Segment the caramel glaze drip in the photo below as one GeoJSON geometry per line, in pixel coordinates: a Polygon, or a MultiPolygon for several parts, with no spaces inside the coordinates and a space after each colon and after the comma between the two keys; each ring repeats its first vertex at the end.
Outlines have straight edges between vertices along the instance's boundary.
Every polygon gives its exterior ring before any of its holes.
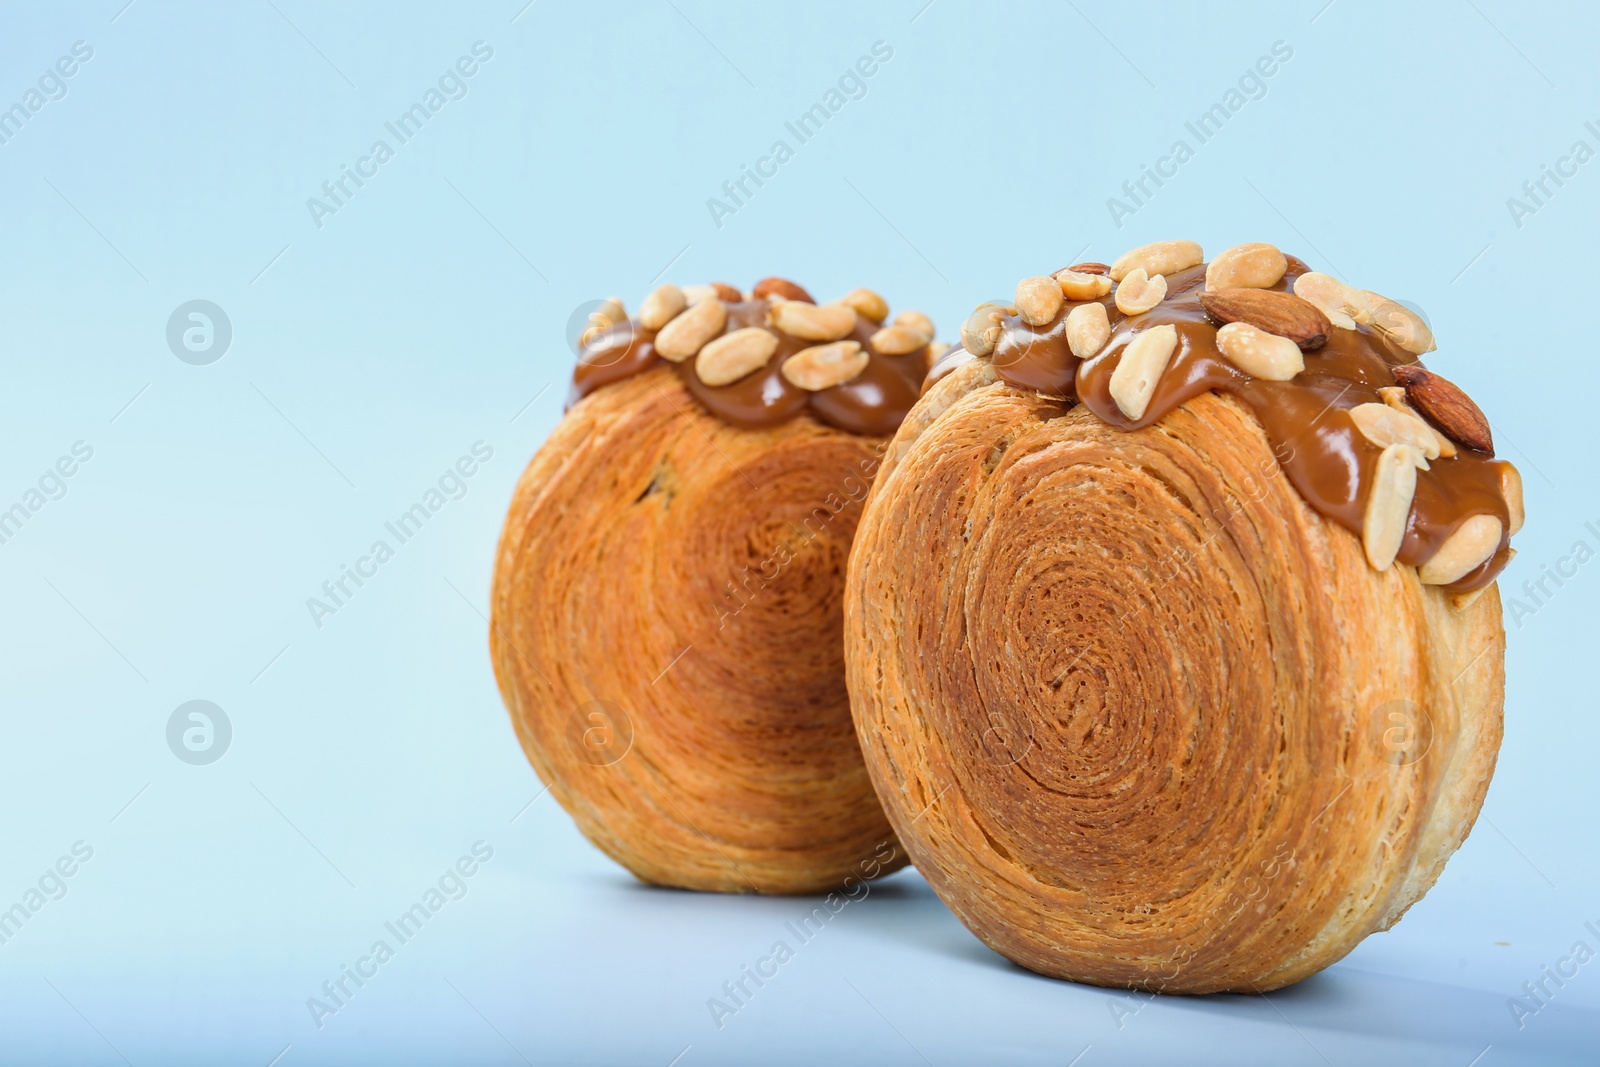
{"type": "MultiPolygon", "coordinates": [[[[1098,300],[1106,306],[1113,333],[1101,352],[1085,361],[1073,356],[1064,335],[1065,314],[1080,302],[1067,301],[1052,323],[1034,328],[1015,314],[1003,315],[1004,331],[990,358],[999,376],[1009,384],[1070,403],[1082,402],[1103,422],[1124,431],[1148,426],[1188,399],[1211,389],[1228,394],[1251,407],[1289,480],[1314,510],[1360,536],[1366,500],[1380,449],[1361,434],[1347,410],[1365,402],[1383,402],[1377,389],[1396,385],[1392,367],[1419,361],[1368,326],[1331,330],[1326,345],[1304,353],[1305,370],[1290,381],[1266,381],[1243,373],[1221,355],[1216,343],[1217,325],[1207,316],[1198,299],[1205,277],[1204,264],[1168,276],[1168,298],[1148,313],[1127,317],[1116,308],[1112,293],[1098,300]],[[1122,413],[1109,393],[1110,379],[1124,347],[1141,329],[1171,323],[1180,340],[1142,419],[1131,420],[1122,413]]],[[[1419,470],[1413,503],[1398,560],[1415,566],[1427,561],[1465,520],[1480,513],[1496,516],[1502,524],[1501,543],[1493,556],[1444,590],[1465,593],[1489,585],[1509,562],[1509,511],[1501,487],[1502,461],[1462,446],[1455,457],[1431,460],[1429,470],[1419,470]]],[[[925,388],[975,356],[955,345],[930,372],[925,388]]],[[[1310,269],[1292,255],[1284,278],[1270,289],[1291,293],[1294,279],[1310,269]]]]}
{"type": "MultiPolygon", "coordinates": [[[[724,333],[750,326],[765,327],[779,339],[777,351],[764,367],[728,385],[715,387],[702,383],[694,370],[694,358],[672,365],[687,389],[705,408],[732,425],[750,429],[770,427],[791,419],[807,408],[819,421],[851,433],[867,436],[891,436],[919,396],[927,365],[927,348],[902,355],[884,355],[869,344],[879,325],[858,315],[856,330],[844,340],[857,340],[870,357],[866,368],[853,380],[815,393],[799,388],[783,377],[780,367],[789,356],[820,342],[797,339],[767,324],[767,299],[726,302],[728,318],[724,333]]],[[[602,330],[584,350],[575,369],[567,408],[598,388],[665,362],[653,348],[654,332],[632,321],[602,330]]]]}

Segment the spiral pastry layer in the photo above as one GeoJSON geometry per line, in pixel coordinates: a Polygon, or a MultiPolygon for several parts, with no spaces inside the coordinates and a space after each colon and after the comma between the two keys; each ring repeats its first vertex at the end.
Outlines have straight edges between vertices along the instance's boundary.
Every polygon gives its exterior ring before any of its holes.
{"type": "Polygon", "coordinates": [[[1037,972],[1096,984],[1190,993],[1274,990],[1338,961],[1369,933],[1389,927],[1429,888],[1472,825],[1486,792],[1501,734],[1504,635],[1494,586],[1461,608],[1407,565],[1374,570],[1357,535],[1311,509],[1289,481],[1258,421],[1241,401],[1211,392],[1193,396],[1145,428],[1116,429],[1091,412],[1007,383],[987,359],[958,365],[931,388],[900,428],[858,529],[845,600],[847,676],[861,745],[877,792],[913,862],[966,925],[993,949],[1037,972]]]}
{"type": "Polygon", "coordinates": [[[570,411],[521,476],[500,541],[492,597],[491,649],[499,685],[524,750],[543,781],[592,842],[647,883],[730,892],[806,893],[895,869],[906,862],[872,790],[852,729],[842,667],[842,579],[860,508],[886,442],[826,426],[805,412],[762,430],[738,428],[702,407],[674,367],[661,363],[590,393],[570,411]]]}

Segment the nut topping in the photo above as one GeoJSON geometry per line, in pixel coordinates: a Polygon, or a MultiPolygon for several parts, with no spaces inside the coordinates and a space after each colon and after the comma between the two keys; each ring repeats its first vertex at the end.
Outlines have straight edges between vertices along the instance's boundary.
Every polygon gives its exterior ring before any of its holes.
{"type": "Polygon", "coordinates": [[[600,306],[589,316],[592,322],[598,320],[610,326],[621,325],[627,321],[627,315],[624,304],[619,297],[609,297],[600,303],[600,306]]]}
{"type": "Polygon", "coordinates": [[[1159,273],[1148,277],[1144,267],[1135,267],[1124,276],[1117,287],[1114,298],[1117,308],[1126,315],[1132,316],[1150,311],[1165,299],[1167,292],[1167,284],[1165,276],[1159,273]]]}
{"type": "Polygon", "coordinates": [[[627,315],[621,299],[616,297],[609,297],[599,303],[598,307],[589,313],[587,320],[589,324],[580,334],[578,341],[580,349],[585,348],[600,334],[606,330],[627,322],[627,315]]]}
{"type": "Polygon", "coordinates": [[[979,306],[962,325],[960,335],[963,347],[974,356],[985,356],[991,353],[1005,331],[1002,322],[1004,309],[994,304],[985,304],[979,306]]]}
{"type": "Polygon", "coordinates": [[[744,296],[737,288],[722,282],[712,282],[711,287],[719,299],[729,303],[737,303],[744,301],[744,296]]]}
{"type": "Polygon", "coordinates": [[[1523,526],[1525,515],[1523,499],[1523,487],[1520,472],[1511,463],[1502,461],[1500,472],[1501,491],[1508,508],[1508,534],[1515,535],[1523,526]]]}
{"type": "Polygon", "coordinates": [[[1435,350],[1437,346],[1431,331],[1420,316],[1398,303],[1373,292],[1362,290],[1362,294],[1369,299],[1371,325],[1393,343],[1407,352],[1419,355],[1435,350]]]}
{"type": "Polygon", "coordinates": [[[1432,557],[1418,567],[1418,577],[1425,585],[1447,585],[1458,581],[1493,556],[1499,547],[1502,531],[1501,521],[1495,516],[1480,514],[1470,517],[1455,530],[1432,557]]]}
{"type": "Polygon", "coordinates": [[[1109,384],[1110,395],[1124,415],[1135,421],[1144,416],[1155,389],[1177,346],[1177,334],[1174,325],[1162,324],[1140,332],[1124,347],[1119,361],[1111,376],[1109,384]]]}
{"type": "Polygon", "coordinates": [[[723,386],[738,380],[766,365],[776,350],[779,342],[775,335],[759,327],[747,327],[733,331],[706,344],[699,351],[695,364],[696,374],[705,385],[712,386],[723,386]]]}
{"type": "MultiPolygon", "coordinates": [[[[1419,419],[1422,418],[1407,401],[1405,388],[1401,386],[1379,387],[1378,392],[1382,401],[1385,405],[1419,419]]],[[[1427,424],[1429,429],[1433,434],[1441,457],[1449,458],[1458,454],[1459,450],[1455,442],[1434,429],[1431,424],[1427,424]]]]}
{"type": "Polygon", "coordinates": [[[1393,563],[1404,538],[1415,491],[1418,466],[1423,457],[1413,446],[1397,443],[1385,447],[1376,462],[1363,519],[1362,537],[1365,554],[1369,563],[1376,571],[1386,571],[1393,563]]]}
{"type": "Polygon", "coordinates": [[[1427,459],[1437,459],[1441,454],[1438,435],[1423,420],[1408,409],[1394,407],[1384,403],[1368,402],[1349,409],[1349,414],[1361,435],[1381,449],[1397,443],[1410,444],[1427,459]]]}
{"type": "Polygon", "coordinates": [[[874,333],[868,343],[873,351],[886,356],[896,356],[910,354],[929,345],[928,339],[918,331],[899,325],[891,325],[880,329],[874,333]]]}
{"type": "Polygon", "coordinates": [[[1101,275],[1109,275],[1111,267],[1104,263],[1093,261],[1082,262],[1065,269],[1077,273],[1101,275]]]}
{"type": "Polygon", "coordinates": [[[657,353],[671,362],[681,362],[695,355],[709,341],[721,334],[727,323],[727,307],[718,299],[714,297],[693,305],[670,321],[657,333],[654,343],[657,353]]]}
{"type": "Polygon", "coordinates": [[[1080,359],[1087,359],[1097,354],[1109,340],[1111,330],[1105,305],[1097,301],[1076,306],[1068,313],[1064,329],[1066,340],[1073,355],[1080,359]]]}
{"type": "Polygon", "coordinates": [[[934,324],[928,316],[918,311],[908,309],[896,315],[892,324],[905,327],[920,333],[929,341],[933,340],[936,333],[934,324]]]}
{"type": "MultiPolygon", "coordinates": [[[[1070,300],[1077,301],[1097,299],[1111,290],[1112,282],[1105,274],[1080,271],[1075,268],[1068,268],[1058,272],[1053,276],[1064,296],[1070,300]]],[[[1103,266],[1098,263],[1090,266],[1103,266]]]]}
{"type": "Polygon", "coordinates": [[[791,281],[778,277],[767,277],[756,283],[751,292],[751,299],[759,299],[770,296],[778,299],[799,301],[807,303],[816,303],[811,295],[803,288],[791,281]]]}
{"type": "Polygon", "coordinates": [[[1296,277],[1294,284],[1294,294],[1314,305],[1323,312],[1335,327],[1354,330],[1357,323],[1370,322],[1370,304],[1365,294],[1324,273],[1309,272],[1296,277]]]}
{"type": "Polygon", "coordinates": [[[867,366],[870,358],[858,341],[847,340],[805,348],[785,361],[781,369],[784,378],[801,389],[815,392],[848,382],[857,377],[867,366]]]}
{"type": "Polygon", "coordinates": [[[710,285],[691,285],[681,287],[689,307],[712,298],[721,299],[718,290],[710,285]]]}
{"type": "Polygon", "coordinates": [[[1268,333],[1291,339],[1303,350],[1308,351],[1323,346],[1332,327],[1328,317],[1316,306],[1294,294],[1248,288],[1224,288],[1202,291],[1199,295],[1200,303],[1210,317],[1221,323],[1244,322],[1268,333]]]}
{"type": "Polygon", "coordinates": [[[1287,270],[1287,260],[1283,253],[1273,245],[1264,243],[1246,243],[1229,249],[1215,257],[1206,269],[1206,289],[1244,288],[1264,289],[1276,284],[1287,270]]]}
{"type": "Polygon", "coordinates": [[[793,337],[814,341],[834,341],[848,336],[856,327],[856,313],[852,308],[841,305],[820,306],[799,300],[783,300],[772,304],[768,312],[769,320],[775,328],[793,337]]]}
{"type": "Polygon", "coordinates": [[[684,291],[675,285],[665,284],[650,293],[641,304],[639,312],[639,324],[649,330],[659,330],[685,309],[688,303],[684,291]]]}
{"type": "Polygon", "coordinates": [[[1446,379],[1425,369],[1418,364],[1394,367],[1395,380],[1405,388],[1407,399],[1417,410],[1444,434],[1460,444],[1492,456],[1494,452],[1492,437],[1488,421],[1476,404],[1458,387],[1446,379]]]}
{"type": "Polygon", "coordinates": [[[1122,282],[1135,268],[1142,268],[1148,276],[1167,275],[1199,265],[1203,260],[1203,252],[1200,245],[1192,241],[1159,241],[1136,248],[1119,257],[1111,266],[1109,273],[1113,281],[1122,282]]]}
{"type": "Polygon", "coordinates": [[[888,305],[883,297],[870,289],[857,288],[835,302],[851,308],[862,318],[873,323],[882,323],[888,315],[888,305]]]}
{"type": "Polygon", "coordinates": [[[1244,321],[1227,323],[1217,331],[1216,339],[1220,352],[1238,368],[1255,377],[1272,381],[1288,381],[1304,370],[1304,360],[1301,350],[1294,340],[1267,332],[1244,321]]]}
{"type": "Polygon", "coordinates": [[[1064,299],[1063,290],[1056,279],[1046,276],[1036,276],[1023,279],[1017,286],[1014,302],[1024,323],[1034,326],[1041,326],[1052,322],[1060,310],[1064,299]]]}

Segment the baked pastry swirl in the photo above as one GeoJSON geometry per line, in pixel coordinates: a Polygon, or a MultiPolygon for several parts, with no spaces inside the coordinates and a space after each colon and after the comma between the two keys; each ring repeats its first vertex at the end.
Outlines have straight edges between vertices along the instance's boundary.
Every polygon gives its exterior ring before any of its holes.
{"type": "Polygon", "coordinates": [[[1523,511],[1514,468],[1493,458],[1487,423],[1463,393],[1416,362],[1432,334],[1410,309],[1315,273],[1268,245],[1239,246],[1206,265],[1192,242],[1161,242],[1121,258],[1024,280],[1012,305],[981,305],[896,436],[859,525],[846,592],[847,677],[866,765],[910,858],[964,923],[996,951],[1040,973],[1103,985],[1181,992],[1272,990],[1319,971],[1397,918],[1430,887],[1473,823],[1488,786],[1501,735],[1504,636],[1494,584],[1523,511]]]}
{"type": "Polygon", "coordinates": [[[931,322],[911,311],[888,323],[883,299],[864,289],[823,307],[792,282],[768,278],[746,295],[727,286],[657,289],[630,320],[616,301],[604,305],[584,338],[569,410],[519,480],[501,537],[492,590],[491,651],[500,689],[525,752],[542,780],[594,844],[646,882],[694,889],[770,893],[809,893],[904,865],[890,830],[866,774],[852,730],[842,664],[842,583],[859,510],[890,434],[916,399],[933,347],[931,322]]]}

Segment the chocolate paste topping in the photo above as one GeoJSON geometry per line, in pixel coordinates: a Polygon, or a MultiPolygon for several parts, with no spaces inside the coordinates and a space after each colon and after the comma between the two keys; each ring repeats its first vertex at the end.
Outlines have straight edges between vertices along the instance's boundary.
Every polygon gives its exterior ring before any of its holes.
{"type": "MultiPolygon", "coordinates": [[[[1103,297],[1113,332],[1097,355],[1083,361],[1072,355],[1064,333],[1066,313],[1083,301],[1067,301],[1050,324],[1032,327],[1014,313],[1002,315],[1003,333],[990,358],[999,376],[1012,385],[1070,404],[1082,402],[1102,421],[1121,430],[1149,426],[1189,398],[1211,389],[1233,396],[1253,410],[1289,480],[1313,509],[1360,536],[1366,500],[1381,449],[1359,431],[1348,411],[1359,404],[1382,401],[1378,389],[1396,385],[1393,367],[1419,361],[1369,326],[1331,329],[1325,345],[1304,353],[1305,370],[1288,381],[1268,381],[1245,374],[1221,355],[1216,342],[1217,327],[1198,302],[1205,276],[1205,264],[1168,275],[1168,297],[1149,312],[1128,317],[1117,309],[1112,292],[1103,297]],[[1127,419],[1110,395],[1110,379],[1125,346],[1139,331],[1161,324],[1174,324],[1179,342],[1142,418],[1127,419]]],[[[1456,455],[1431,460],[1429,470],[1419,470],[1410,516],[1397,560],[1415,566],[1427,561],[1462,523],[1479,513],[1497,517],[1503,525],[1500,546],[1487,561],[1444,589],[1454,592],[1474,591],[1492,582],[1509,561],[1510,512],[1501,487],[1504,462],[1463,446],[1456,455]]],[[[955,345],[929,373],[925,388],[974,356],[955,345]]],[[[1291,293],[1295,278],[1309,271],[1305,263],[1290,255],[1285,277],[1270,289],[1291,293]]]]}
{"type": "MultiPolygon", "coordinates": [[[[870,358],[864,370],[850,381],[814,393],[800,388],[784,378],[780,370],[786,358],[819,342],[793,337],[771,326],[767,319],[768,299],[760,298],[724,303],[729,314],[723,334],[752,325],[765,328],[779,339],[777,351],[764,367],[726,386],[706,386],[696,375],[694,358],[671,365],[687,389],[705,408],[732,425],[753,429],[774,426],[807,410],[819,420],[844,431],[867,436],[891,436],[917,399],[927,368],[927,347],[902,355],[886,355],[875,350],[869,341],[881,326],[858,314],[856,329],[845,340],[857,340],[870,358]]],[[[583,349],[575,371],[567,407],[604,385],[666,363],[653,348],[654,332],[633,320],[604,329],[583,349]]]]}

